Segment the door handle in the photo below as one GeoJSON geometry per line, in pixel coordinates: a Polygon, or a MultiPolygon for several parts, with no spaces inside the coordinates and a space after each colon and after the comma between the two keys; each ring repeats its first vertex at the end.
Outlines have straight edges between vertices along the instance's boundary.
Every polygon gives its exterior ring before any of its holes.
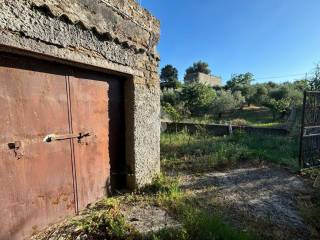
{"type": "Polygon", "coordinates": [[[82,138],[88,137],[91,136],[91,133],[87,132],[81,132],[77,134],[66,134],[62,135],[50,134],[45,137],[43,141],[43,142],[47,142],[47,143],[55,141],[59,141],[71,139],[78,139],[79,143],[80,142],[82,138]]]}

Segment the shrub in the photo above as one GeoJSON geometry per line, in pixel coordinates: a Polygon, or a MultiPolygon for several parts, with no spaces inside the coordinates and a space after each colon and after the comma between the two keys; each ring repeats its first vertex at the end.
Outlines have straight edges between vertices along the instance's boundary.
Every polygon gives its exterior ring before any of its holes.
{"type": "Polygon", "coordinates": [[[179,187],[179,183],[177,179],[168,177],[162,174],[160,174],[153,179],[152,183],[148,185],[141,189],[141,191],[145,193],[160,194],[164,194],[168,196],[169,197],[173,197],[179,194],[180,190],[179,187]]]}
{"type": "Polygon", "coordinates": [[[226,91],[222,90],[220,91],[219,91],[216,97],[213,101],[213,103],[211,106],[211,112],[218,115],[219,119],[221,119],[223,114],[234,110],[242,105],[243,102],[240,97],[238,92],[236,95],[236,96],[229,91],[226,91]]]}
{"type": "Polygon", "coordinates": [[[161,104],[163,105],[167,103],[172,104],[170,105],[175,106],[179,104],[180,102],[180,96],[178,91],[173,89],[165,89],[162,91],[161,98],[161,104]]]}
{"type": "Polygon", "coordinates": [[[212,102],[216,94],[214,90],[209,86],[199,83],[192,83],[194,84],[189,84],[184,86],[181,93],[181,100],[185,102],[185,105],[189,110],[193,116],[199,116],[203,115],[207,113],[212,102]]]}
{"type": "Polygon", "coordinates": [[[230,124],[237,126],[244,126],[248,125],[248,123],[245,119],[237,118],[238,119],[234,119],[230,121],[230,124]]]}
{"type": "Polygon", "coordinates": [[[75,218],[71,223],[75,226],[76,230],[73,234],[75,234],[74,239],[81,236],[85,235],[88,237],[87,239],[126,239],[130,236],[134,236],[138,234],[127,224],[123,215],[120,211],[116,202],[111,199],[106,199],[99,202],[91,208],[86,209],[82,216],[79,218],[75,218]]]}
{"type": "Polygon", "coordinates": [[[295,88],[294,85],[287,83],[277,88],[270,90],[269,94],[268,95],[265,99],[263,103],[263,105],[269,108],[273,113],[273,118],[275,121],[277,114],[280,115],[280,118],[284,118],[285,116],[289,114],[292,108],[301,108],[303,99],[303,93],[302,91],[295,88]]]}
{"type": "Polygon", "coordinates": [[[171,120],[176,123],[181,121],[182,120],[182,116],[180,112],[170,104],[169,103],[165,103],[167,104],[164,104],[162,108],[165,113],[169,116],[170,120],[171,120]]]}

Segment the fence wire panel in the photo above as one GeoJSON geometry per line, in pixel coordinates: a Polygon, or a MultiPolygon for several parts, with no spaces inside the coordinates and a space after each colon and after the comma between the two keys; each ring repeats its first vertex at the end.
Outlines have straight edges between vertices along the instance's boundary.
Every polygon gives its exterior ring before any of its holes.
{"type": "Polygon", "coordinates": [[[309,167],[320,166],[320,91],[308,91],[304,93],[303,113],[302,122],[301,134],[300,145],[300,164],[302,168],[309,167]]]}

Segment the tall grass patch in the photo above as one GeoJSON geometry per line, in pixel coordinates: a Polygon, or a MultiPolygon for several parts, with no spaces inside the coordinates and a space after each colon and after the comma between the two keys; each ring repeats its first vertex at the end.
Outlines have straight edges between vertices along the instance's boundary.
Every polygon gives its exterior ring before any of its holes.
{"type": "Polygon", "coordinates": [[[287,166],[298,171],[298,148],[299,150],[298,138],[293,136],[275,136],[269,135],[249,134],[242,132],[237,132],[232,136],[219,137],[211,136],[202,131],[195,134],[191,134],[185,131],[177,133],[163,133],[161,137],[161,155],[162,167],[166,170],[174,169],[175,170],[203,171],[221,168],[231,167],[236,165],[242,161],[249,161],[270,162],[287,166]]]}

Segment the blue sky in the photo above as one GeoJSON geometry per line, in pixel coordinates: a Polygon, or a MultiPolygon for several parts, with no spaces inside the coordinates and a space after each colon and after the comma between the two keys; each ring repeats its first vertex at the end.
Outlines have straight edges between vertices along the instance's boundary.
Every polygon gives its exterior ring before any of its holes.
{"type": "Polygon", "coordinates": [[[315,64],[320,62],[320,0],[136,0],[139,2],[161,21],[161,39],[158,50],[161,55],[161,67],[170,63],[179,69],[179,78],[182,79],[186,68],[196,61],[201,60],[208,62],[214,74],[222,76],[225,83],[233,73],[252,72],[259,82],[271,80],[281,82],[303,77],[303,73],[312,70],[315,64]]]}

